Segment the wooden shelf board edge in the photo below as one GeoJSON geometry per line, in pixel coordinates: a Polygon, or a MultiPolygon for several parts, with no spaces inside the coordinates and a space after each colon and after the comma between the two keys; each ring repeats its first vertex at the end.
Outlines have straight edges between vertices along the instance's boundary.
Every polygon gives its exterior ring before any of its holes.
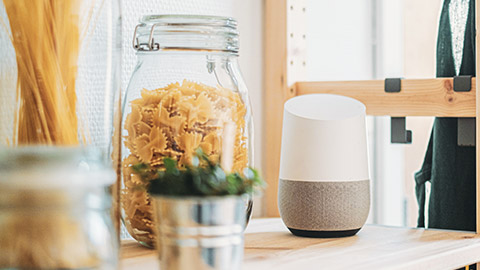
{"type": "Polygon", "coordinates": [[[325,93],[342,95],[354,98],[364,103],[367,108],[367,114],[371,115],[408,116],[427,116],[450,117],[475,117],[476,113],[476,103],[475,99],[476,95],[476,81],[474,77],[472,80],[472,89],[468,92],[457,92],[453,91],[453,78],[437,78],[433,79],[402,79],[402,90],[397,93],[388,93],[384,91],[384,80],[350,81],[332,81],[310,82],[295,82],[296,95],[301,95],[319,93],[325,93]]]}

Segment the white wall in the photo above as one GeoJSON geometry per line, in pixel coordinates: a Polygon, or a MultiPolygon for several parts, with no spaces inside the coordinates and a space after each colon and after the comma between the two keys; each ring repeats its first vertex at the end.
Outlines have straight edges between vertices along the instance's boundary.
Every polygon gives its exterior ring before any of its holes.
{"type": "Polygon", "coordinates": [[[233,16],[238,20],[238,24],[240,35],[240,56],[239,61],[244,78],[248,87],[252,106],[254,121],[254,134],[255,144],[254,151],[255,155],[254,159],[255,167],[261,168],[262,154],[261,148],[263,123],[262,124],[263,106],[263,29],[263,1],[259,0],[245,0],[241,1],[233,0],[233,16]]]}
{"type": "MultiPolygon", "coordinates": [[[[405,226],[405,194],[404,187],[405,173],[404,166],[405,144],[390,144],[390,117],[375,117],[374,123],[375,129],[374,137],[370,139],[374,146],[375,152],[373,153],[374,171],[371,173],[375,183],[375,192],[373,193],[374,213],[373,223],[397,226],[405,226]]],[[[376,71],[375,78],[380,79],[392,77],[404,77],[404,53],[403,55],[404,41],[403,0],[391,0],[387,1],[377,0],[377,10],[375,27],[377,32],[376,37],[376,71]]]]}
{"type": "Polygon", "coordinates": [[[307,17],[307,40],[308,44],[307,57],[307,80],[348,80],[373,79],[372,68],[372,25],[371,0],[339,0],[335,1],[327,0],[308,0],[306,9],[307,17]]]}
{"type": "MultiPolygon", "coordinates": [[[[249,91],[252,107],[254,126],[254,167],[262,169],[262,147],[263,115],[263,1],[259,0],[231,0],[233,3],[233,16],[238,20],[238,24],[240,35],[240,56],[239,61],[243,76],[249,91]]],[[[262,195],[255,196],[253,212],[253,216],[259,216],[263,214],[262,195]]]]}

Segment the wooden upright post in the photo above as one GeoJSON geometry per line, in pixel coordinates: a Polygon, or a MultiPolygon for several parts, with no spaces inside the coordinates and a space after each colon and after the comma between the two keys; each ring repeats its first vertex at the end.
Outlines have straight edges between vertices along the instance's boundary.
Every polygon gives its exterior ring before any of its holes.
{"type": "Polygon", "coordinates": [[[264,121],[265,125],[263,139],[264,155],[264,161],[263,163],[265,178],[268,185],[265,195],[265,207],[267,216],[278,216],[277,204],[278,174],[280,152],[281,134],[281,129],[283,113],[282,107],[288,93],[288,86],[286,81],[287,71],[287,19],[286,15],[287,9],[287,0],[265,0],[265,17],[264,30],[265,38],[265,49],[264,53],[265,57],[265,72],[264,83],[265,87],[264,98],[264,121]]]}
{"type": "Polygon", "coordinates": [[[306,67],[305,50],[306,39],[305,32],[305,24],[306,0],[265,0],[265,15],[264,32],[265,36],[264,49],[265,60],[264,95],[264,121],[265,125],[263,139],[264,156],[263,165],[265,178],[268,185],[265,197],[266,215],[272,217],[279,216],[277,204],[278,180],[282,123],[283,117],[283,105],[285,101],[296,95],[294,87],[290,87],[295,81],[304,80],[306,67]]]}

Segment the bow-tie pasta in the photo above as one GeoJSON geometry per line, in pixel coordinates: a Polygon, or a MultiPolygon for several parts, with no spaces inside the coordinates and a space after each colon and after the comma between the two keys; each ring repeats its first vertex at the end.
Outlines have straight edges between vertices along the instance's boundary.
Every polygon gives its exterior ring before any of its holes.
{"type": "Polygon", "coordinates": [[[131,101],[131,112],[127,115],[124,127],[128,134],[124,138],[124,142],[131,154],[123,160],[123,167],[124,187],[122,191],[122,202],[125,213],[127,229],[134,238],[151,246],[153,245],[153,212],[149,197],[144,188],[145,184],[133,172],[131,166],[142,162],[159,169],[163,168],[163,158],[168,157],[175,159],[181,167],[190,163],[196,149],[200,148],[213,160],[220,158],[223,129],[225,123],[234,123],[236,128],[235,137],[233,171],[242,172],[247,165],[248,159],[245,131],[245,122],[246,108],[239,94],[220,87],[217,88],[184,80],[182,83],[173,83],[164,88],[152,90],[142,89],[141,98],[131,101]]]}

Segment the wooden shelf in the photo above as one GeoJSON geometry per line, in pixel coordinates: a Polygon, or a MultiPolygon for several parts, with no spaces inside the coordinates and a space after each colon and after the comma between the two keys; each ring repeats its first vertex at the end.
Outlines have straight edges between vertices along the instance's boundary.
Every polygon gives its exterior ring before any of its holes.
{"type": "MultiPolygon", "coordinates": [[[[252,220],[245,233],[245,256],[243,268],[248,270],[265,269],[383,269],[454,269],[480,261],[480,236],[473,233],[456,231],[413,229],[367,225],[355,237],[329,239],[303,238],[292,236],[279,218],[252,220]]],[[[122,244],[121,267],[126,270],[149,269],[158,269],[158,263],[156,251],[145,248],[132,241],[127,241],[122,244]]]]}
{"type": "Polygon", "coordinates": [[[411,116],[466,117],[475,117],[476,113],[476,91],[475,86],[476,80],[472,77],[472,89],[467,92],[457,92],[453,91],[453,78],[437,78],[435,79],[403,79],[401,92],[395,93],[388,93],[384,91],[384,80],[346,81],[297,82],[294,87],[296,95],[312,94],[317,93],[328,93],[352,97],[360,101],[366,105],[368,115],[411,116]]]}

